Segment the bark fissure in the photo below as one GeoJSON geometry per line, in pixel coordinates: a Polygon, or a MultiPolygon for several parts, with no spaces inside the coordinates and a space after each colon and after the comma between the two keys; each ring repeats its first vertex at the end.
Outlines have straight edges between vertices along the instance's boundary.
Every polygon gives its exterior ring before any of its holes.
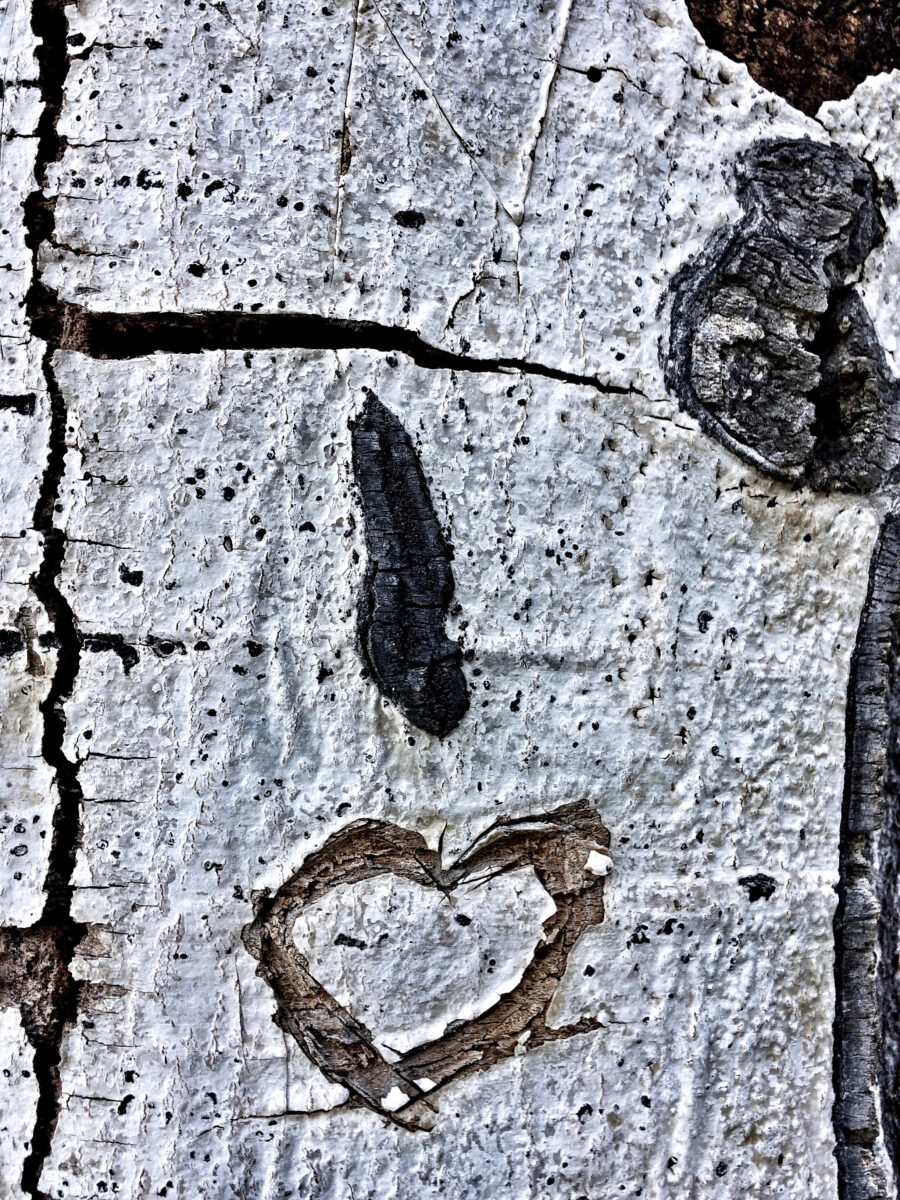
{"type": "Polygon", "coordinates": [[[592,375],[581,375],[517,357],[480,358],[446,351],[432,345],[410,329],[370,321],[333,318],[307,313],[251,313],[230,311],[174,312],[95,312],[60,297],[51,289],[38,283],[28,300],[32,332],[60,350],[76,351],[96,359],[125,360],[156,353],[195,354],[218,350],[369,350],[381,353],[403,353],[423,368],[474,373],[518,372],[591,388],[605,394],[644,395],[638,388],[609,382],[592,375]]]}
{"type": "MultiPolygon", "coordinates": [[[[54,342],[46,345],[42,365],[50,412],[47,457],[32,522],[43,541],[41,563],[30,579],[30,588],[51,622],[57,666],[40,709],[42,719],[41,754],[52,771],[56,794],[41,916],[29,929],[9,928],[0,932],[0,987],[5,1000],[18,1005],[26,1035],[33,1050],[33,1068],[38,1091],[34,1125],[21,1176],[22,1189],[37,1200],[46,1197],[39,1184],[60,1111],[60,1053],[65,1029],[75,1020],[81,984],[71,974],[69,965],[86,928],[71,917],[72,879],[80,837],[82,795],[77,766],[65,753],[66,720],[64,706],[74,687],[80,664],[80,643],[74,614],[58,583],[65,556],[66,538],[55,522],[67,447],[67,406],[53,371],[54,342]]],[[[68,23],[63,0],[34,0],[31,15],[32,30],[41,41],[36,50],[39,86],[43,104],[37,127],[38,148],[34,172],[36,185],[23,204],[26,243],[32,255],[33,282],[25,306],[30,309],[38,287],[40,246],[52,239],[55,221],[53,200],[46,195],[49,164],[59,160],[65,145],[57,129],[69,64],[67,44],[68,23]]],[[[34,397],[22,397],[29,405],[17,405],[20,411],[33,407],[34,397]]]]}

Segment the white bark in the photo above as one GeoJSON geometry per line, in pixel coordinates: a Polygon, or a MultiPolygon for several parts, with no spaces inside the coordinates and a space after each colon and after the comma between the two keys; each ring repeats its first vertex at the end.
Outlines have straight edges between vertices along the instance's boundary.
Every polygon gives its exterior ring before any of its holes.
{"type": "MultiPolygon", "coordinates": [[[[4,192],[0,330],[2,392],[34,396],[34,413],[0,410],[0,627],[22,631],[24,648],[2,659],[0,925],[23,928],[39,920],[59,789],[41,708],[57,671],[59,626],[28,586],[46,558],[48,538],[32,517],[52,464],[51,401],[64,416],[65,455],[51,519],[66,539],[56,584],[81,636],[60,749],[82,789],[70,916],[87,927],[70,969],[84,984],[61,1044],[59,1109],[39,1185],[51,1197],[442,1197],[836,1197],[832,1112],[833,941],[849,666],[884,501],[798,490],[768,478],[715,443],[666,395],[661,364],[670,276],[738,211],[730,166],[760,136],[829,138],[865,156],[900,189],[899,74],[878,77],[808,119],[703,45],[677,0],[445,5],[372,2],[76,5],[67,8],[70,62],[57,127],[67,142],[40,179],[40,108],[33,36],[20,6],[0,9],[8,45],[0,163],[4,192]],[[410,1131],[350,1099],[273,1021],[277,1001],[242,939],[257,893],[276,892],[331,835],[364,818],[418,832],[449,866],[496,822],[538,816],[586,800],[609,832],[613,867],[603,881],[604,916],[579,939],[547,1012],[547,1026],[598,1025],[515,1053],[433,1090],[431,1132],[410,1131]],[[415,729],[364,672],[354,633],[366,548],[349,431],[370,388],[411,434],[455,561],[448,635],[462,644],[471,708],[443,741],[415,729]],[[129,357],[129,329],[88,347],[89,313],[201,313],[193,328],[215,328],[216,313],[308,314],[377,324],[336,350],[279,345],[129,357]],[[25,294],[39,280],[73,322],[50,348],[27,328],[25,294]],[[43,183],[55,203],[55,232],[29,253],[20,202],[43,183]],[[759,874],[775,883],[767,899],[740,882],[759,874]],[[417,334],[423,343],[392,341],[392,326],[417,334]],[[466,358],[429,363],[428,346],[466,358]]],[[[293,930],[318,980],[385,1045],[401,1052],[484,1010],[525,971],[553,903],[529,866],[434,906],[435,892],[387,876],[330,891],[293,930]]],[[[1,1195],[19,1200],[39,1091],[11,992],[2,1019],[1,1195]]],[[[900,207],[863,271],[862,294],[892,365],[897,352],[900,207]]]]}

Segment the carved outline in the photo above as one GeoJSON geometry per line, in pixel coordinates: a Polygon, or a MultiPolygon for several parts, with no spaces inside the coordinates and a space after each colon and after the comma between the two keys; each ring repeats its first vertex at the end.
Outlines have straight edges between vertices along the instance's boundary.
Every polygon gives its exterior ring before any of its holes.
{"type": "Polygon", "coordinates": [[[254,920],[241,931],[245,947],[258,962],[257,974],[271,986],[278,1004],[275,1020],[327,1077],[351,1092],[351,1102],[364,1105],[406,1129],[428,1130],[433,1120],[432,1097],[450,1082],[472,1072],[483,1070],[518,1051],[603,1027],[597,1018],[584,1018],[573,1024],[551,1029],[546,1015],[574,946],[587,928],[603,921],[603,877],[585,869],[590,852],[608,855],[610,834],[588,803],[578,800],[544,815],[495,822],[450,866],[443,867],[440,851],[430,850],[421,834],[377,819],[356,821],[336,832],[275,892],[254,894],[254,920]],[[308,962],[293,942],[292,928],[302,909],[336,887],[391,873],[447,894],[462,883],[486,879],[530,865],[556,904],[556,912],[544,922],[543,937],[517,985],[477,1018],[451,1023],[439,1038],[413,1048],[389,1064],[375,1046],[373,1036],[310,973],[308,962]],[[410,1099],[395,1111],[387,1111],[382,1102],[397,1087],[410,1099]],[[425,1091],[416,1081],[425,1077],[435,1084],[425,1091]]]}

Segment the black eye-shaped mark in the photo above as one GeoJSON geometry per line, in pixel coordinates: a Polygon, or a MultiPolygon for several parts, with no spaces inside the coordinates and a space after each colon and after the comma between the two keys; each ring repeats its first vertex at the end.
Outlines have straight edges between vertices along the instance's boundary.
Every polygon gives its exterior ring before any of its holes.
{"type": "Polygon", "coordinates": [[[884,226],[876,201],[876,184],[868,167],[842,149],[805,140],[762,140],[745,153],[736,165],[737,193],[745,216],[713,237],[697,259],[680,270],[670,287],[672,313],[666,384],[706,431],[770,475],[821,490],[870,492],[893,480],[900,458],[900,387],[892,377],[870,319],[851,283],[866,257],[882,239],[884,226]]]}
{"type": "Polygon", "coordinates": [[[851,665],[847,711],[847,753],[840,833],[838,903],[835,919],[834,1124],[840,1200],[884,1200],[900,1180],[900,996],[897,971],[900,952],[900,513],[895,505],[900,455],[900,385],[891,375],[868,314],[852,285],[856,272],[884,234],[873,175],[865,165],[841,149],[804,140],[760,141],[737,164],[738,196],[745,216],[712,238],[697,260],[681,269],[669,288],[672,312],[666,383],[707,432],[771,476],[824,491],[887,492],[894,504],[884,520],[870,566],[869,587],[851,665]]]}
{"type": "Polygon", "coordinates": [[[403,425],[369,390],[361,414],[351,425],[353,469],[362,500],[367,558],[358,609],[358,635],[362,654],[381,692],[398,707],[415,726],[442,738],[458,725],[469,704],[460,647],[444,634],[444,621],[454,590],[450,551],[441,530],[417,454],[403,425]]]}

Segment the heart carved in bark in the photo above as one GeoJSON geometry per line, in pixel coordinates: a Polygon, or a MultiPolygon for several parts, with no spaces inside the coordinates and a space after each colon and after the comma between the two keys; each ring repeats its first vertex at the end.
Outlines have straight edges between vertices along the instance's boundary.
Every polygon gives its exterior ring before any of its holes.
{"type": "Polygon", "coordinates": [[[277,999],[276,1021],[330,1080],[345,1087],[354,1100],[409,1128],[428,1129],[435,1112],[430,1100],[441,1086],[465,1074],[486,1069],[512,1053],[600,1027],[595,1018],[556,1028],[547,1025],[547,1012],[573,948],[585,929],[602,921],[604,877],[609,866],[609,834],[596,813],[584,802],[575,802],[540,816],[498,822],[482,834],[457,861],[446,867],[420,834],[381,820],[358,820],[332,836],[275,892],[254,895],[255,918],[243,931],[244,944],[258,962],[257,973],[269,983],[277,999]],[[376,1045],[374,1035],[311,974],[308,961],[293,940],[293,928],[302,911],[334,889],[390,873],[449,896],[456,888],[529,867],[555,904],[555,912],[544,921],[541,940],[517,984],[479,1015],[447,1025],[442,1035],[388,1061],[376,1045]]]}

